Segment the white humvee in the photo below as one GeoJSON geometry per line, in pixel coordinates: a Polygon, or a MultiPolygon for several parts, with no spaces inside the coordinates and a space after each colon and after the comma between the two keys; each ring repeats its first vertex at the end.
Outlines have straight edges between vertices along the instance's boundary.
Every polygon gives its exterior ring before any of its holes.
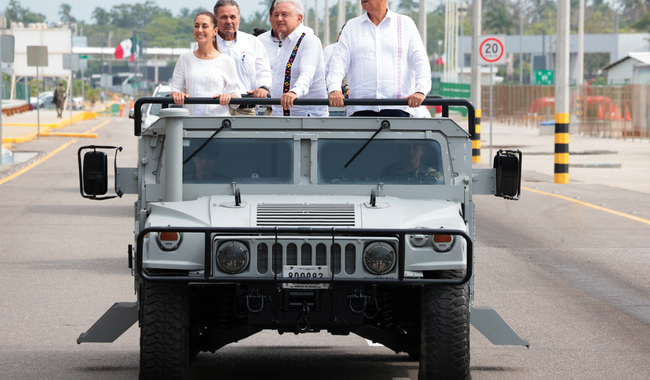
{"type": "MultiPolygon", "coordinates": [[[[142,98],[136,104],[135,133],[139,138],[139,158],[137,168],[116,167],[115,193],[138,193],[135,209],[135,244],[128,249],[138,302],[118,302],[86,332],[79,337],[78,342],[112,342],[137,321],[141,330],[141,379],[188,379],[191,360],[201,351],[213,351],[266,329],[296,333],[328,332],[334,335],[356,334],[420,361],[419,379],[470,379],[469,341],[470,323],[495,344],[527,345],[492,308],[473,306],[474,222],[474,194],[492,194],[515,200],[519,195],[522,155],[517,151],[498,151],[493,169],[472,169],[472,139],[474,135],[474,107],[465,100],[430,99],[424,104],[461,105],[469,109],[469,132],[448,118],[242,117],[190,117],[187,109],[161,109],[159,121],[140,132],[141,105],[151,103],[169,104],[172,99],[142,98]]],[[[82,196],[93,199],[106,199],[108,176],[106,150],[121,148],[88,146],[78,150],[82,196]]],[[[366,100],[378,104],[396,104],[404,101],[366,100]]],[[[188,99],[187,103],[215,102],[207,99],[188,99]]],[[[237,99],[242,105],[255,100],[237,99]]]]}

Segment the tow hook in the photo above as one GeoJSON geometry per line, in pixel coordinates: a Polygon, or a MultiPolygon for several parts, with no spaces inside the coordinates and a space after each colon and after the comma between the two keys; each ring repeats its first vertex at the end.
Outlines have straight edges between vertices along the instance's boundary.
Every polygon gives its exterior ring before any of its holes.
{"type": "Polygon", "coordinates": [[[303,301],[303,308],[299,319],[296,326],[298,330],[298,333],[305,333],[309,331],[311,326],[311,322],[308,316],[307,315],[309,312],[309,307],[306,301],[303,301]]]}
{"type": "Polygon", "coordinates": [[[264,296],[260,295],[258,289],[252,289],[251,294],[246,296],[246,302],[247,308],[250,312],[254,313],[259,312],[263,309],[264,305],[264,296]]]}
{"type": "Polygon", "coordinates": [[[355,290],[355,293],[347,296],[349,301],[349,306],[352,312],[357,313],[362,313],[366,310],[367,304],[367,300],[372,297],[362,294],[360,290],[355,290]]]}

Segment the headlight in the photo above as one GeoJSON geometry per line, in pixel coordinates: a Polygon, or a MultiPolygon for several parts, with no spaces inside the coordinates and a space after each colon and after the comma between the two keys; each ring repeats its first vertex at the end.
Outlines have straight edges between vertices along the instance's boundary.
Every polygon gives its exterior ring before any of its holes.
{"type": "Polygon", "coordinates": [[[169,251],[176,250],[180,244],[182,239],[182,234],[177,232],[155,232],[157,242],[160,248],[165,251],[169,251]]]}
{"type": "Polygon", "coordinates": [[[236,274],[242,272],[248,264],[249,256],[249,249],[243,244],[236,241],[229,241],[220,245],[217,251],[216,258],[218,267],[224,272],[230,274],[236,274]]]}
{"type": "Polygon", "coordinates": [[[454,239],[455,238],[451,235],[434,235],[433,238],[433,245],[435,250],[441,252],[445,252],[450,251],[453,245],[454,239]]]}
{"type": "Polygon", "coordinates": [[[395,251],[392,246],[384,242],[376,242],[369,245],[364,251],[363,258],[364,265],[369,272],[379,275],[389,272],[393,268],[395,261],[395,251]]]}

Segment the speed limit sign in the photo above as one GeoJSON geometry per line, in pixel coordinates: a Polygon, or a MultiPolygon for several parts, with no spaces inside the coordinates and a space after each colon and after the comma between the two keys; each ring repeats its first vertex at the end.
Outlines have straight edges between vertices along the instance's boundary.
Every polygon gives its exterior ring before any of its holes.
{"type": "Polygon", "coordinates": [[[505,36],[501,35],[495,36],[479,36],[478,42],[479,44],[479,56],[478,65],[502,65],[506,63],[505,48],[505,36]]]}

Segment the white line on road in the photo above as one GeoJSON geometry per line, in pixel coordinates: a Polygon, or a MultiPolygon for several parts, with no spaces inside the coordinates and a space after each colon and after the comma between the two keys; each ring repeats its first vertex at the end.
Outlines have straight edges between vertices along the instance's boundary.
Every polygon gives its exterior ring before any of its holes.
{"type": "Polygon", "coordinates": [[[382,346],[382,347],[385,345],[378,343],[373,342],[370,340],[366,339],[367,344],[370,346],[382,346]]]}

